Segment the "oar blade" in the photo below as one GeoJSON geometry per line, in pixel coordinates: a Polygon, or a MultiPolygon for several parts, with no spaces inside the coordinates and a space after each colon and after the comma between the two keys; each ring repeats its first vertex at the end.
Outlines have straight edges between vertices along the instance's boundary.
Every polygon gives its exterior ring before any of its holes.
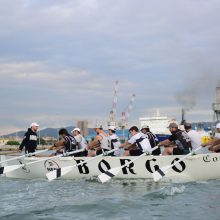
{"type": "Polygon", "coordinates": [[[0,174],[3,174],[14,171],[14,170],[18,169],[24,165],[12,165],[10,166],[0,167],[0,174]]]}
{"type": "Polygon", "coordinates": [[[120,172],[120,169],[113,169],[115,168],[108,170],[98,176],[98,178],[100,181],[100,182],[104,183],[108,181],[115,176],[120,172]]]}
{"type": "Polygon", "coordinates": [[[163,178],[166,174],[168,172],[166,172],[170,166],[165,166],[167,167],[163,167],[158,169],[152,174],[153,176],[154,181],[156,182],[163,178]]]}
{"type": "Polygon", "coordinates": [[[49,181],[53,180],[62,176],[66,174],[72,170],[73,168],[73,166],[67,166],[65,167],[59,168],[53,171],[47,173],[46,175],[49,181]]]}

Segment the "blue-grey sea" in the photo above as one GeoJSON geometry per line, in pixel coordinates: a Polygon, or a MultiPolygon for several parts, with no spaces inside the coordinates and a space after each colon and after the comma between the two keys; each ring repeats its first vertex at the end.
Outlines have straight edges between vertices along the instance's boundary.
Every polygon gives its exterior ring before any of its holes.
{"type": "Polygon", "coordinates": [[[32,180],[8,179],[4,177],[0,177],[0,219],[15,220],[32,220],[41,219],[56,220],[77,219],[116,219],[121,220],[140,219],[159,220],[182,219],[201,220],[205,219],[216,220],[220,220],[220,180],[215,180],[203,182],[197,182],[180,184],[168,183],[160,183],[148,182],[144,180],[119,180],[115,179],[103,184],[102,184],[95,179],[91,180],[57,180],[50,182],[46,180],[32,180]]]}

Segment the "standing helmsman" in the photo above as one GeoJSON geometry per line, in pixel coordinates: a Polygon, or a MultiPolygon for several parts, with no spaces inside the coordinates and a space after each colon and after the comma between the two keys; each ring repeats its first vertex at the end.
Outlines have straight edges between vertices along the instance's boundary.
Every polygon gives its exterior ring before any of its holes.
{"type": "Polygon", "coordinates": [[[36,122],[32,122],[34,123],[31,123],[30,128],[29,127],[23,138],[22,142],[19,147],[19,151],[23,151],[22,150],[25,146],[25,153],[31,153],[35,152],[37,145],[37,131],[39,127],[39,126],[36,122]]]}

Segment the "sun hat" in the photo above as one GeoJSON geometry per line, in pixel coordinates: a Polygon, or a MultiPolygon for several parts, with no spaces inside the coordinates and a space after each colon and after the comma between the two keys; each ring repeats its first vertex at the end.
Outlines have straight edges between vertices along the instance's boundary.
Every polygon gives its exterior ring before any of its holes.
{"type": "Polygon", "coordinates": [[[114,126],[109,126],[109,128],[107,129],[114,131],[116,131],[116,127],[114,126]]]}
{"type": "Polygon", "coordinates": [[[103,128],[101,124],[96,123],[94,126],[94,128],[101,128],[102,129],[103,128]]]}
{"type": "Polygon", "coordinates": [[[71,132],[77,131],[80,132],[80,128],[74,128],[71,132]]]}
{"type": "Polygon", "coordinates": [[[147,125],[143,125],[141,128],[141,130],[144,129],[148,129],[150,127],[147,125]]]}
{"type": "Polygon", "coordinates": [[[220,123],[217,123],[216,125],[216,129],[217,127],[219,130],[220,126],[220,123]]]}
{"type": "Polygon", "coordinates": [[[178,125],[175,123],[173,122],[169,124],[168,128],[178,128],[178,125]]]}
{"type": "Polygon", "coordinates": [[[30,127],[39,127],[39,124],[35,123],[37,122],[32,122],[30,125],[30,127]]]}

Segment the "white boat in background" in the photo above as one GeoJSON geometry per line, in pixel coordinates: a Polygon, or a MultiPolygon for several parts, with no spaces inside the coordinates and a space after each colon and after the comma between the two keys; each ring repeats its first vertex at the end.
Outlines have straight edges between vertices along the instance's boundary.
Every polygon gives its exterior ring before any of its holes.
{"type": "Polygon", "coordinates": [[[150,129],[152,133],[154,133],[159,139],[161,142],[164,138],[165,139],[170,136],[170,132],[168,128],[169,124],[172,122],[176,122],[176,120],[174,119],[169,118],[166,116],[161,116],[158,108],[155,116],[149,117],[140,117],[139,119],[140,125],[141,127],[145,125],[149,126],[150,129]]]}
{"type": "MultiPolygon", "coordinates": [[[[205,154],[201,154],[190,156],[173,167],[170,170],[160,181],[184,182],[195,181],[205,181],[211,179],[220,179],[220,174],[219,170],[220,164],[220,154],[216,153],[209,153],[205,154]]],[[[27,164],[20,168],[6,173],[6,177],[12,178],[31,179],[41,178],[46,179],[46,174],[51,171],[69,166],[73,166],[89,159],[86,157],[65,157],[55,158],[45,157],[45,161],[42,161],[42,157],[27,157],[8,162],[7,166],[14,165],[27,164]],[[28,165],[30,162],[41,160],[39,162],[28,165]]],[[[159,156],[147,155],[141,158],[122,168],[121,167],[120,173],[113,178],[126,179],[148,179],[149,181],[153,181],[153,173],[159,168],[169,166],[176,161],[181,159],[184,155],[159,156]]],[[[69,179],[73,180],[83,178],[95,178],[104,172],[112,168],[119,167],[134,159],[136,157],[119,157],[103,156],[75,167],[68,173],[59,179],[69,179]]],[[[9,158],[4,156],[3,160],[9,158]]],[[[2,164],[2,166],[6,166],[6,164],[2,164]]]]}

